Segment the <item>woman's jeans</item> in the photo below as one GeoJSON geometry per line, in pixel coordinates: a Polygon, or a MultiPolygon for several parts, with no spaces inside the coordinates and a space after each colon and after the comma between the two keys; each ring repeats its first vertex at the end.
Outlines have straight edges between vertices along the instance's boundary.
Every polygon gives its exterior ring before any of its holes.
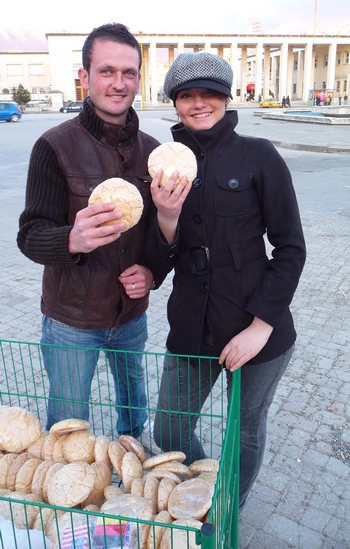
{"type": "Polygon", "coordinates": [[[91,385],[99,356],[99,349],[109,349],[116,352],[105,352],[113,378],[116,397],[116,409],[118,417],[116,427],[119,434],[130,434],[135,437],[139,436],[148,417],[146,412],[147,400],[145,388],[145,369],[142,361],[147,335],[147,318],[145,312],[128,323],[118,328],[95,330],[78,329],[44,316],[42,324],[42,336],[41,343],[48,344],[41,347],[46,371],[48,375],[50,385],[47,420],[47,429],[60,420],[73,417],[88,420],[91,385]]]}
{"type": "MultiPolygon", "coordinates": [[[[154,429],[154,437],[156,444],[166,451],[181,449],[187,457],[184,463],[189,464],[195,460],[207,457],[197,436],[194,432],[200,412],[205,401],[222,370],[218,363],[204,359],[200,358],[200,368],[197,359],[189,359],[170,356],[166,356],[162,377],[158,404],[160,412],[156,414],[154,429]]],[[[267,415],[275,394],[277,386],[291,358],[294,349],[293,345],[286,353],[271,361],[255,365],[246,364],[241,369],[240,452],[240,508],[242,508],[258,474],[262,463],[265,448],[267,415]]],[[[231,391],[232,374],[226,370],[228,397],[231,391]]]]}

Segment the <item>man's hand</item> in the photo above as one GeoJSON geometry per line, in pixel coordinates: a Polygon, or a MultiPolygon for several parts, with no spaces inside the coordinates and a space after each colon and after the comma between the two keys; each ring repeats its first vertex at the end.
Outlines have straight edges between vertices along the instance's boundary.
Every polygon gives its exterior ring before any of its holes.
{"type": "Polygon", "coordinates": [[[251,325],[230,340],[221,353],[219,360],[219,364],[225,363],[225,367],[232,372],[238,369],[258,354],[266,344],[274,328],[260,319],[255,317],[251,325]]]}
{"type": "Polygon", "coordinates": [[[120,231],[125,228],[125,222],[120,222],[113,225],[101,226],[101,224],[108,221],[117,220],[122,217],[122,213],[115,211],[115,205],[111,203],[109,204],[98,204],[84,208],[77,213],[74,224],[69,236],[69,251],[71,254],[82,253],[88,253],[99,247],[110,243],[116,240],[120,237],[120,231]]]}
{"type": "Polygon", "coordinates": [[[136,299],[144,297],[150,290],[153,284],[153,275],[151,271],[147,268],[141,265],[136,264],[124,270],[124,272],[117,278],[123,286],[127,295],[132,299],[136,299]]]}

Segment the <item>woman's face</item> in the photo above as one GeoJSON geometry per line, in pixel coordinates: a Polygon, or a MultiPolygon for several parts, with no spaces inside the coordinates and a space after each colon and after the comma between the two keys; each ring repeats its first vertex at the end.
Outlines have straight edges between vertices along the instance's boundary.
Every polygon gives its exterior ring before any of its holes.
{"type": "Polygon", "coordinates": [[[178,92],[176,98],[176,111],[182,122],[185,126],[192,130],[204,130],[211,129],[220,119],[224,117],[226,107],[230,99],[222,93],[206,88],[192,88],[178,92]]]}

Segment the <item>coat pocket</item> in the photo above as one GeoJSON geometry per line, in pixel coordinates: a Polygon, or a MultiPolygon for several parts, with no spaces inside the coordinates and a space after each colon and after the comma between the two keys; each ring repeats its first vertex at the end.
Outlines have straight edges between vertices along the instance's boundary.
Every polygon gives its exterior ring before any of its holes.
{"type": "Polygon", "coordinates": [[[221,176],[217,176],[216,179],[217,184],[215,190],[215,210],[218,215],[225,216],[239,215],[248,213],[250,208],[251,196],[251,183],[253,174],[248,172],[240,173],[238,177],[221,176]]]}

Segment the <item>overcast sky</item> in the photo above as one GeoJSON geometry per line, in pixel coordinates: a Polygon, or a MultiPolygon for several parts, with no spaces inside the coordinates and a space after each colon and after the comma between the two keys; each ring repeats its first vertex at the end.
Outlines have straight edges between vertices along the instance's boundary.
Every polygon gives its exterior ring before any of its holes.
{"type": "Polygon", "coordinates": [[[23,9],[15,8],[15,18],[13,10],[2,10],[0,24],[1,29],[28,29],[45,33],[52,32],[89,32],[93,28],[101,24],[115,21],[125,23],[134,34],[140,31],[147,33],[252,33],[252,23],[260,23],[260,33],[302,34],[313,33],[315,8],[317,2],[317,25],[319,33],[336,34],[343,28],[347,28],[346,34],[350,34],[350,0],[240,0],[203,1],[189,0],[128,0],[124,2],[116,0],[103,0],[99,2],[77,2],[77,0],[63,0],[53,5],[46,0],[36,0],[35,4],[23,9]]]}

